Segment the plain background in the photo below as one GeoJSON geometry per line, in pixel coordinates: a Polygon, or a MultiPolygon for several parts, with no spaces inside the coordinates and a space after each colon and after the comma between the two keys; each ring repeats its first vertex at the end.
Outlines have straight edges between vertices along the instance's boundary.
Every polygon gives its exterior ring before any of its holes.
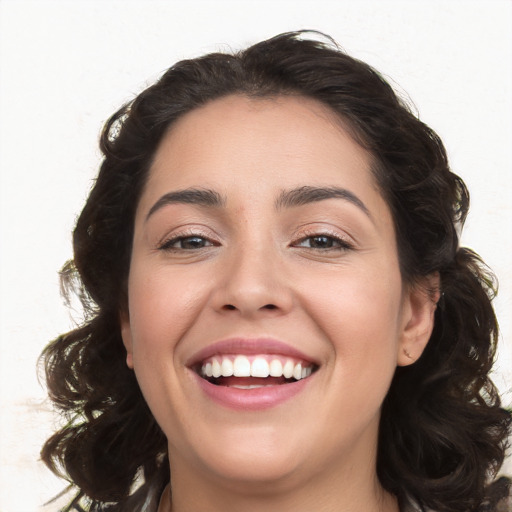
{"type": "Polygon", "coordinates": [[[501,287],[496,306],[502,329],[502,342],[495,378],[509,405],[512,401],[512,313],[512,97],[512,2],[507,0],[343,1],[310,0],[206,1],[96,1],[0,0],[0,167],[1,171],[0,378],[0,512],[32,512],[63,488],[63,482],[54,478],[38,460],[40,445],[58,424],[36,375],[36,359],[47,341],[73,327],[73,320],[59,296],[58,270],[71,255],[70,233],[93,180],[100,158],[96,143],[102,124],[113,111],[158,77],[172,62],[212,51],[242,47],[284,31],[311,28],[329,33],[352,55],[370,63],[387,76],[400,92],[411,96],[423,120],[440,134],[448,149],[453,169],[464,178],[472,194],[472,207],[462,242],[478,251],[498,275],[501,287]]]}

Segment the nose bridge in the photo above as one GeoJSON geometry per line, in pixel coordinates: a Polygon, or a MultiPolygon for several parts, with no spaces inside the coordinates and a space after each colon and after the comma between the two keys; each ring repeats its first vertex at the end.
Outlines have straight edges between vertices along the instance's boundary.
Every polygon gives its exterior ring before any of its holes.
{"type": "Polygon", "coordinates": [[[224,311],[235,310],[244,315],[251,315],[264,311],[275,311],[286,312],[291,306],[291,291],[283,277],[280,263],[281,259],[280,251],[272,241],[267,238],[264,243],[247,242],[233,248],[226,259],[223,271],[223,277],[217,290],[216,307],[224,311]]]}

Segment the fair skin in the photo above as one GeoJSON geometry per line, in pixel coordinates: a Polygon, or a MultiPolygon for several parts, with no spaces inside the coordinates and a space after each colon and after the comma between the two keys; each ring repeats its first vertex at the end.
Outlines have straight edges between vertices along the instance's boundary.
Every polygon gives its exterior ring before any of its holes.
{"type": "Polygon", "coordinates": [[[244,510],[250,512],[269,511],[398,512],[397,499],[382,489],[376,475],[376,453],[380,409],[397,365],[411,365],[421,354],[431,332],[435,305],[421,286],[405,286],[401,277],[392,218],[370,172],[371,158],[348,134],[325,107],[313,100],[297,97],[250,99],[243,96],[230,96],[211,102],[179,119],[164,137],[155,156],[148,181],[137,208],[129,282],[129,308],[120,318],[128,365],[134,369],[143,393],[169,444],[172,498],[161,505],[172,512],[244,510]],[[303,365],[311,365],[312,375],[294,384],[276,384],[271,387],[303,385],[299,391],[282,400],[245,407],[243,402],[251,393],[257,397],[260,390],[237,390],[240,406],[211,398],[191,362],[198,353],[219,341],[235,339],[247,340],[274,339],[304,355],[303,365]],[[161,197],[190,189],[209,190],[207,201],[202,194],[161,197]]]}

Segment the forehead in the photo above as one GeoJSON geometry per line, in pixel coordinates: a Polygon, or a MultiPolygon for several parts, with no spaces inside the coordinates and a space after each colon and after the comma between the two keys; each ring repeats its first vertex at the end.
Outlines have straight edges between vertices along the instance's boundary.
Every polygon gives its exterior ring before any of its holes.
{"type": "Polygon", "coordinates": [[[350,187],[356,193],[368,187],[375,192],[377,188],[370,169],[372,160],[371,155],[353,140],[339,116],[318,101],[300,96],[281,96],[264,99],[233,95],[212,101],[186,114],[173,124],[162,140],[154,158],[146,190],[152,196],[172,190],[194,186],[202,186],[218,189],[220,193],[262,192],[305,185],[338,186],[350,187]]]}

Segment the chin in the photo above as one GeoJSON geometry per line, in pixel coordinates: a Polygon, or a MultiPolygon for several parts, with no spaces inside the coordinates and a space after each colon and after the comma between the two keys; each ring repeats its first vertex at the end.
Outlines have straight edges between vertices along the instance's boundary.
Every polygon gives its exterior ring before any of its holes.
{"type": "Polygon", "coordinates": [[[233,486],[234,489],[240,490],[243,488],[249,489],[253,488],[256,490],[263,486],[268,491],[281,489],[287,487],[287,483],[290,483],[295,480],[294,476],[297,476],[298,468],[295,460],[290,461],[290,457],[285,457],[277,455],[272,457],[264,457],[257,455],[254,452],[244,457],[230,457],[218,460],[214,467],[209,466],[208,471],[222,481],[227,482],[227,486],[233,486]]]}
{"type": "Polygon", "coordinates": [[[265,428],[259,427],[253,429],[246,424],[246,428],[230,429],[222,434],[215,435],[211,442],[203,443],[197,453],[200,463],[206,471],[217,476],[217,478],[232,482],[237,485],[254,485],[274,483],[279,486],[281,482],[288,480],[300,468],[300,460],[305,457],[305,449],[298,450],[296,442],[291,441],[289,432],[280,432],[278,428],[272,427],[265,428]]]}

